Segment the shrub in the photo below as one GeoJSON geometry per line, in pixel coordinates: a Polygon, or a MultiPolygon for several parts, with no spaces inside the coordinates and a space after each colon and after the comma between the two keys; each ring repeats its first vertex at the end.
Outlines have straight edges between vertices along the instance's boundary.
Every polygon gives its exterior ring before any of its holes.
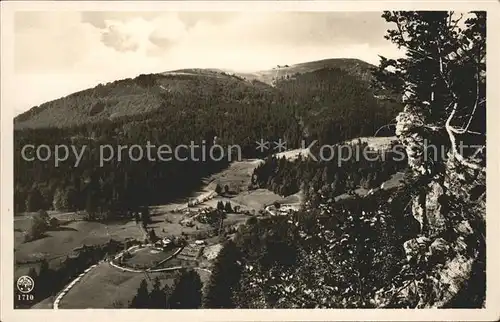
{"type": "Polygon", "coordinates": [[[27,242],[35,240],[43,237],[45,233],[48,229],[49,225],[45,217],[46,216],[34,216],[33,218],[32,216],[32,221],[31,225],[26,233],[24,241],[27,242]]]}

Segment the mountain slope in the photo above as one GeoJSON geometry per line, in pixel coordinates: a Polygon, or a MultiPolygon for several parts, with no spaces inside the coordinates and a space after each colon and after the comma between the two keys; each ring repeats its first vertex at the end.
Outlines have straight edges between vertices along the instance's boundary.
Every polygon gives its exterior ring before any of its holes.
{"type": "Polygon", "coordinates": [[[194,100],[201,104],[236,102],[243,96],[251,97],[262,96],[272,90],[265,84],[246,82],[231,75],[199,73],[157,74],[141,75],[133,79],[118,80],[105,85],[101,84],[91,89],[84,90],[33,108],[26,112],[16,117],[14,121],[16,129],[29,128],[65,127],[78,125],[126,116],[148,113],[157,110],[166,105],[175,105],[179,108],[186,108],[194,100]]]}
{"type": "Polygon", "coordinates": [[[308,123],[314,127],[318,121],[322,122],[340,112],[342,121],[354,121],[356,115],[364,115],[365,121],[374,124],[360,133],[354,129],[354,136],[373,134],[364,132],[382,124],[376,120],[386,119],[388,114],[392,115],[394,107],[375,99],[374,94],[369,88],[372,65],[356,59],[327,59],[283,67],[278,70],[270,70],[253,73],[235,73],[218,69],[182,69],[155,74],[141,75],[133,79],[129,78],[99,85],[35,107],[16,117],[14,121],[15,129],[56,127],[63,128],[78,126],[86,124],[138,116],[143,120],[149,118],[153,121],[159,114],[170,113],[178,115],[188,114],[197,117],[201,115],[219,118],[224,113],[239,113],[251,106],[266,107],[274,110],[293,109],[298,121],[308,123]],[[208,111],[221,106],[225,106],[218,115],[216,111],[208,111]]]}

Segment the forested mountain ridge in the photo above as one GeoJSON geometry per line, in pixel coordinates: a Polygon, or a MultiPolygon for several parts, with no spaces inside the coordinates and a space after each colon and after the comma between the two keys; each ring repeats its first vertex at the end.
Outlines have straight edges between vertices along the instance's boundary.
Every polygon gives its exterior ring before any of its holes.
{"type": "Polygon", "coordinates": [[[16,117],[14,121],[16,129],[29,128],[67,127],[105,120],[111,120],[126,116],[144,114],[166,107],[174,106],[180,109],[191,108],[190,103],[194,100],[210,105],[216,96],[219,102],[237,102],[243,91],[246,96],[256,100],[260,97],[266,96],[272,89],[261,83],[244,82],[237,78],[224,74],[220,74],[216,76],[199,73],[197,74],[144,74],[132,79],[119,80],[75,93],[53,101],[42,104],[16,117]]]}
{"type": "Polygon", "coordinates": [[[65,98],[43,104],[15,118],[15,202],[17,211],[35,211],[41,208],[72,209],[92,208],[97,205],[111,209],[126,209],[132,207],[129,203],[133,200],[134,206],[165,202],[193,188],[201,178],[227,165],[227,160],[202,162],[121,162],[113,160],[98,168],[97,158],[100,146],[126,144],[145,145],[149,142],[156,146],[166,144],[172,146],[191,143],[212,142],[215,136],[221,146],[238,144],[243,158],[261,158],[276,152],[271,149],[264,151],[257,151],[255,143],[261,139],[272,141],[284,140],[289,150],[316,140],[321,144],[334,144],[353,137],[373,135],[377,128],[389,123],[403,106],[376,99],[369,83],[337,68],[327,68],[296,75],[287,79],[277,79],[274,86],[255,80],[249,80],[222,71],[194,69],[138,76],[134,79],[121,80],[69,95],[65,98]],[[79,147],[89,145],[77,169],[66,165],[55,167],[47,162],[23,160],[21,150],[25,144],[57,146],[65,143],[79,147]]]}
{"type": "MultiPolygon", "coordinates": [[[[133,79],[129,78],[99,85],[35,107],[17,116],[14,121],[15,129],[57,127],[63,128],[108,120],[115,120],[121,117],[135,115],[144,115],[152,112],[173,108],[179,110],[197,109],[202,110],[218,104],[273,105],[294,104],[309,105],[309,100],[318,98],[308,95],[304,96],[308,101],[297,101],[297,87],[300,87],[300,95],[307,94],[309,86],[315,87],[310,78],[322,71],[323,75],[321,81],[333,82],[331,86],[337,90],[336,94],[352,92],[354,87],[369,87],[372,65],[358,60],[350,59],[331,59],[299,64],[277,70],[264,71],[253,74],[232,73],[216,69],[185,69],[155,74],[141,75],[133,79]],[[296,83],[290,86],[282,84],[289,82],[296,83]],[[278,82],[282,83],[280,86],[270,86],[278,82]]],[[[357,99],[355,93],[350,93],[348,99],[357,99]]]]}

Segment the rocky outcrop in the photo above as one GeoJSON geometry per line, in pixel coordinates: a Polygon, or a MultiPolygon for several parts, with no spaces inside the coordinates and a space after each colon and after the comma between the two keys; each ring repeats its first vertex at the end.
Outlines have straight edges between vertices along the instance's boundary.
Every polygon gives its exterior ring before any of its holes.
{"type": "Polygon", "coordinates": [[[416,174],[424,174],[430,172],[428,168],[425,167],[424,158],[425,147],[424,144],[424,137],[419,133],[422,128],[419,124],[422,124],[422,120],[423,116],[411,110],[411,106],[406,106],[403,112],[400,113],[396,118],[396,134],[401,142],[404,146],[408,157],[408,164],[411,169],[413,169],[416,174]]]}
{"type": "Polygon", "coordinates": [[[421,231],[430,237],[436,237],[443,233],[447,229],[445,214],[444,216],[442,201],[444,194],[443,186],[438,182],[432,181],[427,185],[427,189],[421,198],[414,198],[412,206],[412,212],[414,217],[421,224],[421,231]]]}
{"type": "MultiPolygon", "coordinates": [[[[419,183],[418,193],[412,201],[412,214],[420,224],[420,232],[419,236],[404,243],[403,247],[406,254],[407,263],[404,267],[401,275],[410,276],[386,288],[377,291],[373,303],[380,307],[402,306],[422,308],[447,307],[454,305],[461,293],[467,293],[472,279],[484,274],[485,250],[484,236],[486,211],[485,206],[486,176],[484,170],[477,167],[468,167],[455,155],[456,151],[450,150],[446,160],[426,160],[424,156],[426,147],[427,135],[431,136],[435,128],[424,125],[421,115],[407,107],[397,118],[397,134],[401,143],[405,146],[408,156],[408,163],[419,183]],[[438,161],[445,165],[437,171],[435,165],[438,161]]],[[[474,292],[479,293],[483,292],[483,287],[475,287],[474,292]]],[[[476,294],[480,298],[484,298],[484,294],[476,294]]]]}

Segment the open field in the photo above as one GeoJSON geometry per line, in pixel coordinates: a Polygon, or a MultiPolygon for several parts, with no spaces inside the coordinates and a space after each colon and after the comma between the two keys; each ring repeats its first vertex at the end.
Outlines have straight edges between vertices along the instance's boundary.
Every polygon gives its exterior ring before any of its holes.
{"type": "MultiPolygon", "coordinates": [[[[155,272],[143,273],[128,272],[112,266],[108,263],[102,262],[87,274],[64,296],[59,304],[59,308],[64,309],[105,308],[127,308],[129,303],[135,295],[142,280],[146,279],[150,291],[154,280],[157,276],[161,282],[161,286],[173,287],[174,280],[176,271],[155,272]],[[100,291],[95,292],[96,288],[100,291]]],[[[174,258],[168,261],[168,267],[189,267],[188,263],[184,260],[174,258]]],[[[208,281],[210,276],[210,272],[202,269],[194,269],[199,275],[204,287],[208,281]]],[[[49,308],[51,300],[47,299],[37,304],[35,308],[49,308]]]]}
{"type": "Polygon", "coordinates": [[[275,157],[280,159],[284,157],[286,159],[290,161],[296,160],[300,155],[304,160],[308,157],[309,153],[309,149],[305,148],[303,149],[296,149],[282,152],[278,153],[275,154],[275,157]]]}
{"type": "Polygon", "coordinates": [[[391,144],[398,141],[397,137],[396,136],[392,136],[390,137],[361,137],[345,142],[348,143],[354,143],[360,141],[363,143],[367,143],[369,147],[370,147],[375,150],[384,150],[390,148],[391,144]]]}
{"type": "Polygon", "coordinates": [[[282,197],[266,189],[255,189],[257,190],[248,191],[244,192],[233,198],[237,202],[250,208],[256,209],[257,210],[264,209],[266,205],[268,205],[276,201],[282,200],[282,197]]]}
{"type": "Polygon", "coordinates": [[[226,226],[236,225],[244,223],[247,219],[248,220],[251,216],[239,213],[228,213],[226,218],[224,221],[223,225],[226,226]]]}
{"type": "MultiPolygon", "coordinates": [[[[46,237],[26,243],[23,242],[23,233],[19,231],[15,231],[15,239],[14,243],[15,247],[14,254],[16,264],[15,267],[15,276],[19,276],[28,272],[30,267],[38,267],[36,261],[47,259],[51,268],[57,268],[61,260],[75,249],[84,245],[100,245],[108,242],[110,238],[120,241],[123,241],[130,238],[143,239],[144,234],[141,228],[133,221],[110,224],[106,225],[102,223],[81,221],[76,221],[60,227],[55,231],[47,231],[46,237]]],[[[27,229],[21,225],[29,225],[30,219],[14,221],[14,227],[20,230],[27,229]]]]}
{"type": "Polygon", "coordinates": [[[75,248],[84,245],[96,245],[105,243],[111,238],[118,240],[124,240],[127,238],[143,238],[143,232],[137,224],[133,221],[119,223],[106,225],[102,223],[79,221],[77,222],[72,222],[67,225],[61,227],[55,231],[48,231],[46,237],[26,243],[22,243],[22,233],[16,232],[16,241],[15,245],[16,251],[16,260],[30,260],[42,257],[45,255],[55,256],[69,253],[75,248]]]}
{"type": "MultiPolygon", "coordinates": [[[[75,221],[61,227],[56,231],[49,231],[44,238],[26,243],[23,242],[23,235],[22,230],[28,229],[31,219],[28,217],[23,220],[15,220],[15,244],[16,276],[27,272],[33,264],[28,264],[44,258],[55,261],[50,265],[57,267],[57,260],[72,252],[72,250],[83,245],[97,245],[105,243],[111,238],[120,241],[130,238],[142,240],[144,236],[143,230],[133,221],[109,224],[95,222],[75,221]]],[[[171,213],[172,205],[151,207],[152,223],[148,227],[154,229],[158,237],[179,236],[183,234],[194,239],[202,232],[211,229],[209,225],[194,221],[195,226],[189,227],[180,224],[180,221],[186,217],[183,213],[171,213]]],[[[240,206],[241,210],[253,210],[257,211],[276,201],[284,202],[283,198],[265,189],[242,192],[234,198],[217,197],[193,208],[193,211],[201,207],[216,207],[218,201],[231,202],[232,206],[240,206]]],[[[224,226],[238,225],[245,222],[250,216],[244,214],[230,213],[224,222],[224,226]]],[[[297,197],[291,196],[284,199],[295,203],[301,200],[297,197]]]]}
{"type": "Polygon", "coordinates": [[[55,296],[51,296],[51,297],[45,299],[39,302],[32,306],[33,309],[53,309],[53,303],[55,299],[55,296]]]}
{"type": "MultiPolygon", "coordinates": [[[[33,216],[37,216],[39,214],[36,212],[32,212],[26,213],[15,213],[14,218],[15,228],[27,228],[30,221],[33,216]]],[[[63,222],[76,221],[81,220],[80,216],[73,212],[56,212],[58,211],[46,211],[50,217],[56,217],[59,221],[63,222]]]]}
{"type": "MultiPolygon", "coordinates": [[[[61,309],[105,308],[124,307],[128,307],[128,302],[132,300],[142,280],[146,278],[151,289],[153,281],[149,281],[143,273],[134,273],[123,271],[113,267],[107,263],[102,263],[92,270],[63,297],[59,305],[61,309]]],[[[162,272],[158,273],[149,273],[151,280],[158,276],[163,286],[166,285],[173,286],[174,272],[162,272]]]]}
{"type": "MultiPolygon", "coordinates": [[[[373,189],[372,190],[383,189],[384,190],[389,190],[397,188],[403,185],[404,172],[398,172],[394,174],[387,181],[383,182],[380,186],[373,189]]],[[[362,197],[367,195],[371,190],[366,189],[364,188],[358,188],[354,190],[354,193],[362,197]]],[[[344,199],[348,199],[352,196],[347,193],[345,193],[335,197],[336,201],[344,199]]]]}
{"type": "MultiPolygon", "coordinates": [[[[59,262],[76,248],[86,245],[98,245],[106,243],[111,238],[120,242],[130,238],[142,240],[145,232],[133,220],[126,222],[107,224],[95,222],[75,221],[61,227],[56,231],[49,231],[44,238],[25,243],[23,241],[24,237],[22,231],[29,227],[31,219],[28,217],[23,220],[15,220],[15,244],[16,276],[27,273],[30,267],[37,267],[36,260],[49,259],[51,268],[57,268],[59,262]]],[[[196,239],[201,232],[211,229],[209,225],[195,221],[195,226],[191,227],[184,226],[179,223],[186,216],[181,213],[170,213],[170,207],[152,207],[152,223],[147,227],[154,229],[159,238],[184,235],[191,239],[196,239]]],[[[249,216],[242,214],[229,214],[223,226],[235,225],[246,221],[249,216]]],[[[230,201],[234,206],[240,204],[228,198],[219,197],[199,206],[205,207],[209,205],[215,207],[219,200],[230,201]]]]}
{"type": "Polygon", "coordinates": [[[248,190],[248,185],[250,184],[253,171],[257,166],[264,161],[256,158],[255,160],[245,160],[237,162],[233,162],[228,168],[218,173],[211,176],[207,181],[207,189],[214,190],[217,184],[221,185],[223,187],[227,184],[231,192],[237,193],[248,190]]]}
{"type": "Polygon", "coordinates": [[[394,188],[399,187],[404,184],[404,173],[402,172],[398,172],[394,174],[393,174],[390,179],[383,183],[381,186],[382,189],[387,190],[394,188]]]}
{"type": "Polygon", "coordinates": [[[124,260],[122,267],[123,266],[135,268],[149,268],[153,266],[171,256],[178,250],[178,248],[174,248],[167,251],[162,251],[147,247],[139,249],[131,254],[131,258],[124,260]]]}

